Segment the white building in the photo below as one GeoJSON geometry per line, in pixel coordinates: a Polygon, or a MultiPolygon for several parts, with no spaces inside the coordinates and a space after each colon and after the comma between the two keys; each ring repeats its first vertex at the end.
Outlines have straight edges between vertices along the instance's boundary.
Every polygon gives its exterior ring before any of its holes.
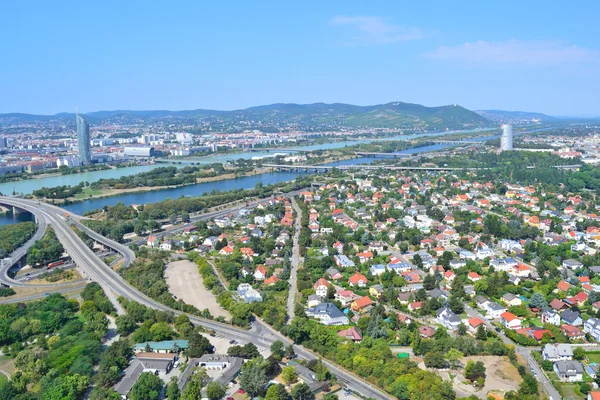
{"type": "Polygon", "coordinates": [[[513,150],[513,128],[511,124],[503,124],[502,127],[503,132],[501,136],[501,145],[500,147],[501,151],[508,151],[513,150]]]}

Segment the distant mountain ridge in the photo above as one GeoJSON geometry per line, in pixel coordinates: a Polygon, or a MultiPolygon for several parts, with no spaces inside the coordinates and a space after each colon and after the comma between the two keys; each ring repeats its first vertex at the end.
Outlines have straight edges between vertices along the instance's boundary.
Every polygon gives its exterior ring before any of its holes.
{"type": "Polygon", "coordinates": [[[516,111],[494,110],[477,110],[473,112],[475,112],[487,119],[491,121],[498,122],[517,122],[532,121],[536,120],[542,122],[551,121],[556,120],[556,118],[542,113],[532,112],[516,111]]]}
{"type": "MultiPolygon", "coordinates": [[[[209,125],[217,130],[250,129],[266,129],[333,130],[362,128],[417,129],[429,130],[452,129],[464,129],[485,127],[493,125],[487,118],[458,105],[432,107],[402,102],[394,102],[380,105],[362,106],[340,103],[327,104],[323,103],[304,104],[282,103],[252,107],[245,109],[229,111],[209,110],[204,109],[175,111],[163,110],[142,110],[138,111],[128,110],[98,111],[85,114],[91,122],[124,122],[165,120],[186,123],[201,122],[209,125]]],[[[20,121],[26,122],[74,119],[74,113],[61,113],[53,116],[13,113],[0,115],[0,123],[20,121]]]]}

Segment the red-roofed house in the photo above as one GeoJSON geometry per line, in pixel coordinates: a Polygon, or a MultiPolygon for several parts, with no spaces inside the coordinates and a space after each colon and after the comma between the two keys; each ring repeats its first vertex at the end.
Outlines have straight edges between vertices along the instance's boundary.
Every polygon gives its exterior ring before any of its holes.
{"type": "Polygon", "coordinates": [[[259,265],[256,269],[253,275],[255,280],[264,280],[266,277],[267,271],[265,267],[261,265],[259,265]]]}
{"type": "Polygon", "coordinates": [[[425,338],[429,338],[433,337],[436,331],[434,328],[426,326],[420,326],[419,329],[419,333],[421,337],[425,338]]]}
{"type": "Polygon", "coordinates": [[[348,329],[342,330],[338,332],[338,336],[348,339],[354,342],[359,342],[361,341],[363,337],[361,332],[359,328],[355,327],[353,327],[348,329]]]}
{"type": "Polygon", "coordinates": [[[369,251],[365,251],[367,252],[362,252],[357,254],[357,258],[358,257],[360,262],[363,263],[373,259],[373,253],[369,251]]]}
{"type": "Polygon", "coordinates": [[[479,326],[483,325],[485,328],[485,324],[484,321],[479,318],[475,317],[474,317],[468,320],[468,331],[472,333],[473,334],[475,334],[479,326]]]}
{"type": "Polygon", "coordinates": [[[421,301],[417,302],[413,302],[408,305],[408,309],[411,311],[415,311],[421,309],[423,305],[423,302],[421,301]]]}
{"type": "Polygon", "coordinates": [[[233,254],[234,250],[234,248],[228,245],[224,247],[219,251],[220,256],[221,255],[229,255],[233,254]]]}
{"type": "Polygon", "coordinates": [[[570,340],[576,340],[585,338],[585,334],[580,328],[567,324],[563,324],[560,329],[569,339],[570,340]]]}
{"type": "Polygon", "coordinates": [[[570,287],[571,285],[565,281],[563,280],[562,280],[557,284],[557,288],[558,290],[566,292],[570,287]]]}
{"type": "Polygon", "coordinates": [[[360,298],[351,303],[351,309],[356,312],[361,311],[363,311],[369,308],[373,303],[369,296],[364,296],[360,298]]]}
{"type": "Polygon", "coordinates": [[[274,275],[264,280],[263,284],[267,286],[271,286],[273,285],[280,280],[277,276],[274,275]]]}
{"type": "Polygon", "coordinates": [[[349,278],[349,285],[352,286],[365,287],[367,286],[368,280],[363,274],[357,272],[349,278]]]}
{"type": "Polygon", "coordinates": [[[521,320],[513,314],[507,311],[507,312],[502,313],[500,316],[500,320],[502,324],[503,324],[505,328],[513,330],[520,329],[521,327],[521,320]]]}
{"type": "Polygon", "coordinates": [[[468,277],[472,282],[476,282],[482,279],[482,278],[478,273],[474,272],[470,272],[468,273],[468,277]]]}

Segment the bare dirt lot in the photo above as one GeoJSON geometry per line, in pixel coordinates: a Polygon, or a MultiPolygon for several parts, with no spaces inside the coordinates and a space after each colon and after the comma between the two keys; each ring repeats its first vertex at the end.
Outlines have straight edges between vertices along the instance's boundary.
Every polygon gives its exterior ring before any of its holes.
{"type": "Polygon", "coordinates": [[[200,310],[208,309],[213,316],[222,316],[229,320],[231,319],[229,312],[221,308],[218,304],[214,295],[204,287],[202,278],[198,272],[198,268],[196,264],[187,260],[182,260],[178,261],[174,261],[168,264],[165,273],[165,277],[171,293],[188,304],[193,305],[200,310]]]}
{"type": "Polygon", "coordinates": [[[458,396],[463,397],[467,397],[474,395],[482,399],[487,399],[489,392],[498,393],[504,393],[511,390],[518,391],[519,384],[522,380],[516,368],[510,362],[507,357],[489,356],[473,356],[471,357],[466,357],[462,360],[463,366],[469,361],[481,361],[484,363],[486,370],[485,386],[479,390],[467,383],[465,383],[466,379],[462,375],[463,369],[447,371],[439,371],[438,373],[444,380],[451,381],[458,396]]]}

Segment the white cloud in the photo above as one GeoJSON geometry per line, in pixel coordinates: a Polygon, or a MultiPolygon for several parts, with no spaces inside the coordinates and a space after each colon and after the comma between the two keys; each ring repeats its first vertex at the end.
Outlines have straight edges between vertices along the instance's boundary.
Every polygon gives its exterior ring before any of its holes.
{"type": "Polygon", "coordinates": [[[443,46],[424,54],[428,58],[474,64],[487,64],[510,65],[529,67],[534,67],[568,63],[579,63],[600,61],[600,51],[552,41],[524,41],[512,39],[507,41],[499,42],[478,41],[454,46],[443,46]]]}
{"type": "Polygon", "coordinates": [[[331,19],[330,24],[334,26],[349,26],[361,34],[349,44],[360,45],[385,44],[421,39],[423,35],[422,31],[416,28],[407,27],[386,23],[381,17],[361,16],[336,16],[331,19]]]}

